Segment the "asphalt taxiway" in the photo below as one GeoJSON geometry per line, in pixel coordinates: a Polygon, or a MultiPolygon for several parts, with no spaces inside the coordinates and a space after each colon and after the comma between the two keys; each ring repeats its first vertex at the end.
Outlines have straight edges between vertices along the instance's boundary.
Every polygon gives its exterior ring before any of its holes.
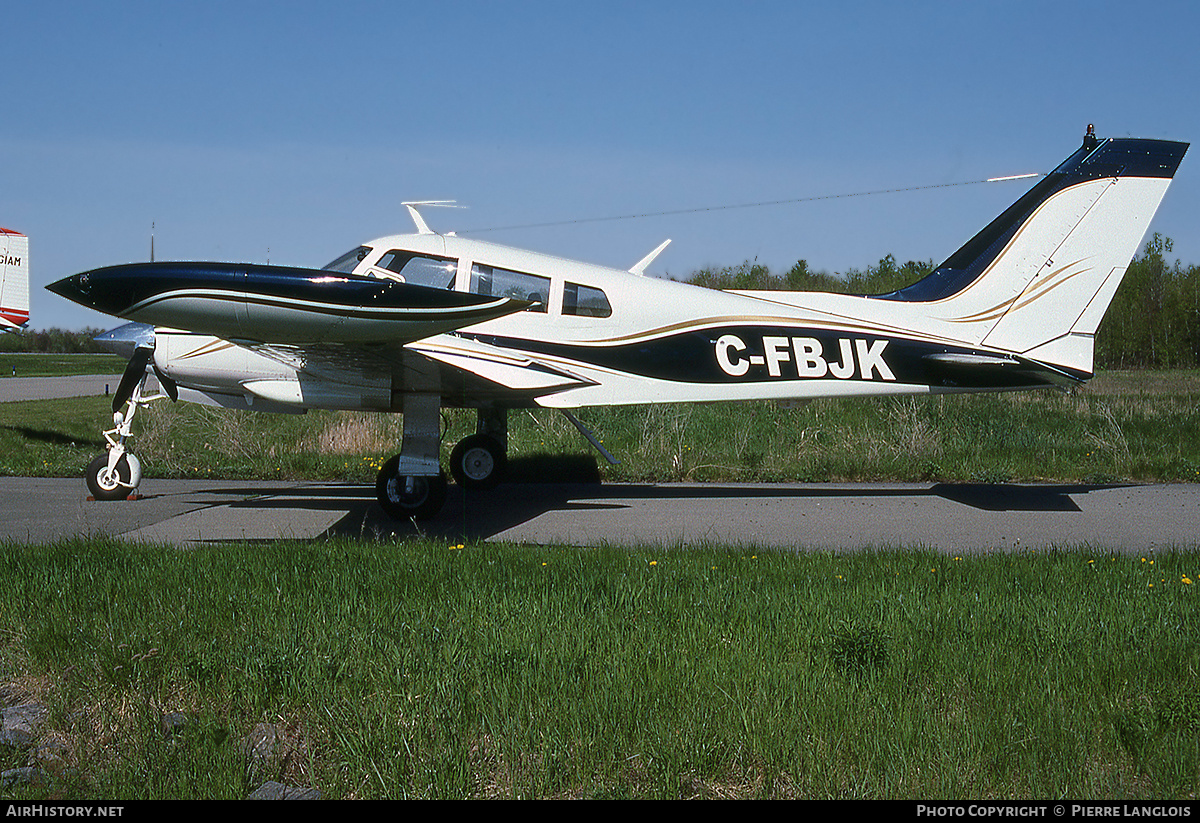
{"type": "Polygon", "coordinates": [[[121,375],[117,374],[83,375],[75,375],[60,377],[0,377],[0,402],[28,400],[56,399],[83,396],[106,395],[117,388],[121,375]]]}
{"type": "Polygon", "coordinates": [[[351,484],[144,479],[140,499],[111,502],[90,501],[82,479],[0,477],[0,542],[10,545],[104,536],[156,544],[195,545],[286,539],[313,540],[337,535],[383,540],[420,535],[450,541],[493,541],[549,545],[595,545],[681,547],[707,545],[809,550],[920,548],[950,553],[1079,548],[1117,552],[1147,552],[1200,547],[1200,484],[1109,485],[861,484],[654,484],[534,483],[503,485],[489,492],[465,492],[452,485],[445,508],[437,518],[416,524],[389,520],[375,502],[373,486],[351,484]]]}

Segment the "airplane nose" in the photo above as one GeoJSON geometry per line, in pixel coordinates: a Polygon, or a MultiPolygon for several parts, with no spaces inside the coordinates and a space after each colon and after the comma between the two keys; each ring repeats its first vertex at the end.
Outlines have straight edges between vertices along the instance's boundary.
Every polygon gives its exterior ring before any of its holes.
{"type": "Polygon", "coordinates": [[[45,287],[50,291],[74,302],[89,306],[90,272],[68,276],[45,287]]]}
{"type": "Polygon", "coordinates": [[[109,314],[118,315],[128,302],[129,284],[128,277],[121,267],[113,267],[106,270],[91,270],[67,277],[46,286],[49,291],[81,305],[109,314]]]}

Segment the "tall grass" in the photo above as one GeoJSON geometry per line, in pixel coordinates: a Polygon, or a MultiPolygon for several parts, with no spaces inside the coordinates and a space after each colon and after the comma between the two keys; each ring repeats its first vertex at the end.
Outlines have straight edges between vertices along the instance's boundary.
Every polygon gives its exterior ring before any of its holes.
{"type": "Polygon", "coordinates": [[[1123,558],[1080,551],[956,558],[919,552],[777,553],[702,547],[661,551],[342,542],[227,546],[189,550],[99,542],[6,549],[0,575],[0,674],[7,687],[51,706],[50,735],[59,741],[60,779],[45,786],[4,790],[20,797],[241,797],[265,777],[317,788],[327,797],[566,797],[1187,798],[1196,792],[1200,762],[1200,612],[1195,601],[1200,557],[1195,551],[1123,558]],[[249,777],[239,741],[264,720],[282,728],[287,755],[270,774],[249,777]],[[159,718],[177,710],[191,718],[181,735],[164,735],[159,718]]]}
{"type": "MultiPolygon", "coordinates": [[[[592,408],[578,414],[621,463],[612,467],[602,460],[586,477],[617,481],[1017,481],[1200,481],[1200,374],[1193,372],[1106,373],[1073,395],[1052,392],[817,401],[799,406],[770,402],[592,408]]],[[[399,415],[319,411],[300,416],[234,412],[184,404],[158,403],[139,415],[134,447],[148,476],[325,479],[370,482],[384,459],[399,450],[403,424],[399,415]]],[[[77,475],[103,446],[98,431],[112,424],[104,397],[72,400],[0,404],[0,473],[77,475]]],[[[510,413],[510,464],[518,479],[547,476],[545,457],[597,457],[566,418],[551,410],[515,410],[510,413]]],[[[442,416],[445,452],[476,426],[472,411],[447,410],[442,416]]]]}

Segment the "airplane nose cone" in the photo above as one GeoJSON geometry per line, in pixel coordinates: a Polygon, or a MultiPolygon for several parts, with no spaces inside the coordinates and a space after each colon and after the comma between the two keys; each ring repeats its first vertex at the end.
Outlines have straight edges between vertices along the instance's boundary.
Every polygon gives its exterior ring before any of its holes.
{"type": "Polygon", "coordinates": [[[124,273],[117,267],[106,270],[91,270],[67,277],[46,286],[47,290],[81,305],[109,314],[118,315],[128,302],[128,289],[123,281],[124,273]]]}
{"type": "Polygon", "coordinates": [[[45,287],[50,291],[72,301],[83,305],[92,306],[90,295],[91,291],[91,282],[90,271],[64,278],[45,287]]]}

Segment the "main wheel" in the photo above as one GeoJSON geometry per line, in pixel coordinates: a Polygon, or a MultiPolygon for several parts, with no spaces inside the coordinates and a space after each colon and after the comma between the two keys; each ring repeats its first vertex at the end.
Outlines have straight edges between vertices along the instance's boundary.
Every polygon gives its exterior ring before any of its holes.
{"type": "Polygon", "coordinates": [[[484,489],[494,487],[502,478],[506,464],[505,448],[494,438],[483,434],[475,434],[465,438],[457,444],[451,455],[450,462],[450,470],[456,482],[463,488],[476,489],[484,489]]]}
{"type": "Polygon", "coordinates": [[[121,456],[111,473],[108,467],[109,458],[107,453],[95,458],[89,465],[86,471],[85,478],[89,490],[95,500],[118,500],[125,499],[132,492],[131,483],[132,472],[126,455],[121,456]]]}
{"type": "Polygon", "coordinates": [[[447,491],[447,482],[444,474],[429,476],[398,474],[399,454],[387,461],[379,473],[376,484],[377,500],[387,515],[395,519],[428,519],[436,516],[444,504],[447,491]]]}

